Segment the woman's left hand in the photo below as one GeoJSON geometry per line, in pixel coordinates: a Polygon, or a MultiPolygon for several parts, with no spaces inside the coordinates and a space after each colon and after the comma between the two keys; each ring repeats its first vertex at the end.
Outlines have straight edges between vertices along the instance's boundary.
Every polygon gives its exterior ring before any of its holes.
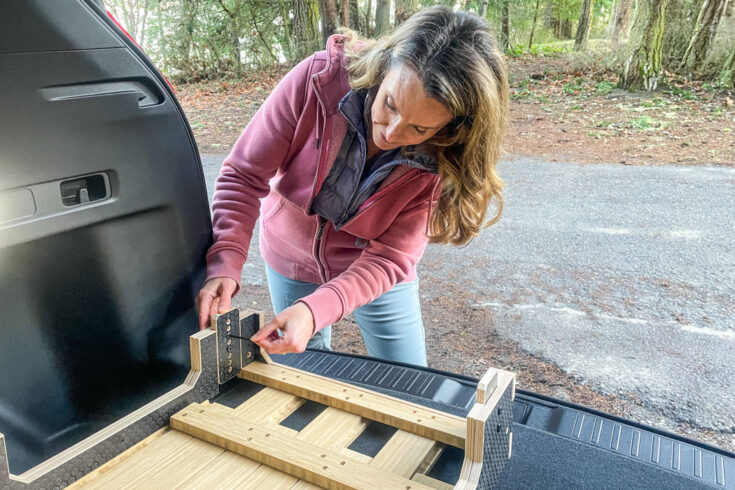
{"type": "Polygon", "coordinates": [[[304,303],[299,302],[285,309],[256,333],[250,340],[263,347],[269,354],[297,353],[304,352],[308,342],[314,332],[314,319],[310,309],[304,303]]]}

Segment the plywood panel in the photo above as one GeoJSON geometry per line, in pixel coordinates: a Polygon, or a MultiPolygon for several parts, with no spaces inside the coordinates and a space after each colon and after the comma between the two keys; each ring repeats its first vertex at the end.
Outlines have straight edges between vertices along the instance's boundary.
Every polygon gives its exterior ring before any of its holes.
{"type": "Polygon", "coordinates": [[[128,458],[125,462],[110,469],[81,488],[88,489],[109,489],[172,488],[184,483],[192,473],[211,464],[215,459],[224,452],[222,448],[188,436],[176,431],[169,431],[128,458]]]}

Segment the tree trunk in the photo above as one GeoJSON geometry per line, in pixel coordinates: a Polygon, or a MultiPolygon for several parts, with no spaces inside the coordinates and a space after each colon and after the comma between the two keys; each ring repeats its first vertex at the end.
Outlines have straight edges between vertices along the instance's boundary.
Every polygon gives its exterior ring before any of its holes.
{"type": "Polygon", "coordinates": [[[531,28],[528,48],[531,49],[533,44],[533,39],[537,20],[540,2],[540,0],[536,0],[536,3],[534,11],[534,15],[531,28]]]}
{"type": "Polygon", "coordinates": [[[571,19],[565,18],[561,20],[560,26],[559,33],[558,37],[562,39],[571,39],[572,35],[572,30],[573,24],[571,19]]]}
{"type": "Polygon", "coordinates": [[[322,48],[326,46],[327,41],[330,36],[336,32],[337,26],[337,11],[335,3],[335,0],[319,0],[319,10],[321,18],[322,48]]]}
{"type": "Polygon", "coordinates": [[[735,88],[735,46],[733,46],[730,55],[725,63],[723,68],[720,73],[719,81],[721,85],[731,88],[735,88]]]}
{"type": "Polygon", "coordinates": [[[390,30],[390,0],[376,0],[375,29],[375,38],[386,33],[390,30]]]}
{"type": "Polygon", "coordinates": [[[349,27],[356,31],[364,34],[364,30],[363,23],[360,13],[358,2],[357,0],[349,0],[349,27]]]}
{"type": "Polygon", "coordinates": [[[346,27],[349,26],[350,18],[350,0],[340,0],[340,26],[346,27]]]}
{"type": "Polygon", "coordinates": [[[412,15],[416,12],[417,8],[417,0],[395,0],[395,24],[396,26],[408,19],[412,15]]]}
{"type": "Polygon", "coordinates": [[[617,48],[621,36],[625,38],[628,36],[628,29],[630,21],[631,5],[631,0],[620,0],[614,20],[614,23],[611,35],[611,42],[614,49],[617,48]]]}
{"type": "Polygon", "coordinates": [[[140,34],[140,38],[138,40],[140,46],[143,47],[145,43],[145,38],[147,27],[147,22],[149,11],[153,8],[152,5],[148,5],[148,1],[145,1],[143,7],[144,11],[143,14],[140,34]]]}
{"type": "Polygon", "coordinates": [[[503,2],[501,24],[501,47],[503,51],[508,50],[510,46],[509,31],[510,33],[510,0],[504,0],[503,2]]]}
{"type": "Polygon", "coordinates": [[[299,61],[308,56],[309,47],[309,43],[307,31],[308,27],[308,8],[305,0],[293,0],[293,9],[292,42],[294,49],[295,61],[299,61]]]}
{"type": "Polygon", "coordinates": [[[196,13],[196,3],[192,0],[182,0],[182,7],[183,13],[181,22],[181,26],[183,33],[178,44],[177,49],[179,53],[181,64],[180,68],[189,78],[194,73],[191,64],[191,48],[193,37],[196,13]]]}
{"type": "Polygon", "coordinates": [[[487,14],[488,0],[481,0],[480,6],[478,14],[481,18],[486,18],[487,14]]]}
{"type": "Polygon", "coordinates": [[[322,41],[319,27],[320,21],[320,12],[318,0],[305,0],[308,8],[307,13],[307,35],[310,42],[310,54],[316,51],[318,51],[324,48],[322,41]]]}
{"type": "Polygon", "coordinates": [[[365,34],[369,37],[373,37],[374,33],[372,25],[373,14],[372,13],[372,0],[367,0],[367,8],[365,18],[365,27],[366,31],[365,34]]]}
{"type": "Polygon", "coordinates": [[[653,91],[657,88],[662,68],[661,61],[663,46],[663,40],[665,24],[665,15],[667,0],[648,0],[650,6],[643,32],[638,41],[631,49],[631,53],[625,63],[621,75],[619,86],[624,89],[653,91]]]}
{"type": "Polygon", "coordinates": [[[553,29],[553,23],[555,19],[553,12],[552,0],[546,0],[544,12],[544,22],[543,24],[545,28],[549,28],[553,29]]]}
{"type": "Polygon", "coordinates": [[[591,13],[593,0],[583,0],[581,10],[575,41],[574,51],[584,51],[587,47],[589,34],[591,23],[591,13]]]}
{"type": "Polygon", "coordinates": [[[700,10],[691,39],[682,59],[682,66],[691,72],[698,71],[702,68],[708,54],[721,19],[726,7],[727,0],[705,0],[700,10]]]}

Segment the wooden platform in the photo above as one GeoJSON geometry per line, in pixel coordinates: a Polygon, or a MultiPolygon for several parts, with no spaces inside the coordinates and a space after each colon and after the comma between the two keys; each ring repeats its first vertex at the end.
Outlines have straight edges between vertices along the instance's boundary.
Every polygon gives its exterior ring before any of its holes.
{"type": "MultiPolygon", "coordinates": [[[[208,402],[192,404],[172,417],[170,427],[156,433],[74,484],[71,488],[252,488],[263,489],[362,488],[374,490],[386,488],[415,489],[437,488],[446,489],[456,487],[426,475],[448,444],[465,449],[468,432],[468,420],[350,385],[280,365],[253,362],[241,370],[240,377],[261,384],[264,388],[235,408],[208,402]],[[368,426],[373,421],[399,428],[373,457],[348,448],[368,426]],[[315,401],[328,406],[299,432],[280,424],[302,406],[307,400],[315,401]]],[[[473,488],[478,482],[471,483],[473,462],[468,460],[468,467],[456,488],[473,488]]],[[[495,383],[512,383],[514,375],[496,370],[491,377],[495,383]]],[[[482,446],[482,438],[472,437],[477,427],[470,425],[470,437],[482,446]]],[[[481,446],[466,453],[483,454],[481,446]]]]}
{"type": "Polygon", "coordinates": [[[248,338],[262,322],[262,314],[243,315],[237,309],[212,318],[212,328],[191,335],[191,370],[183,384],[21,475],[9,474],[3,437],[0,433],[0,488],[20,489],[31,488],[120,488],[141,489],[202,488],[305,489],[309,488],[402,489],[491,488],[497,484],[511,452],[512,403],[515,387],[515,374],[491,368],[477,385],[477,401],[465,419],[350,384],[274,363],[264,353],[235,339],[248,338]],[[458,482],[443,482],[427,476],[435,463],[450,445],[463,451],[463,463],[458,482]],[[214,402],[221,383],[235,383],[241,398],[225,405],[214,402]],[[363,441],[378,432],[383,434],[366,447],[363,441]]]}

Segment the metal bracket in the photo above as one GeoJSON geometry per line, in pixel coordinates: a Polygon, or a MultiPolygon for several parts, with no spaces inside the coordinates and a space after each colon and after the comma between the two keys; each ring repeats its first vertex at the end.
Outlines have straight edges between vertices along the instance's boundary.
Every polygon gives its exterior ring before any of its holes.
{"type": "Polygon", "coordinates": [[[215,316],[215,328],[217,336],[217,344],[218,383],[222,384],[236,377],[242,368],[259,357],[260,348],[248,339],[259,330],[261,323],[261,314],[253,313],[240,320],[240,310],[234,309],[226,313],[215,316]]]}

